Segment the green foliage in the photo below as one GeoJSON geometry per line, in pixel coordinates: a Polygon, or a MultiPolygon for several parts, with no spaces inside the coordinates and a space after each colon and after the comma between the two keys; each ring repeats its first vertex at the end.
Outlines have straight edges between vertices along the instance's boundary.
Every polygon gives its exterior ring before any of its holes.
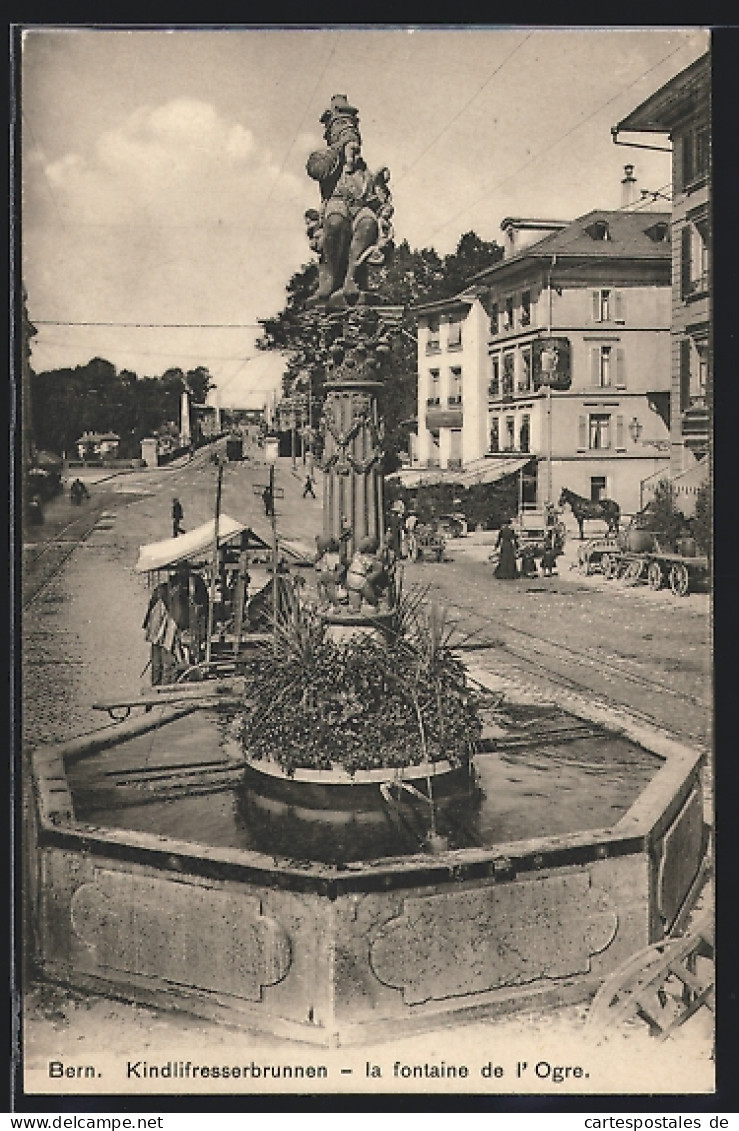
{"type": "Polygon", "coordinates": [[[289,775],[298,768],[362,770],[404,766],[445,759],[456,765],[465,762],[481,730],[478,701],[467,685],[465,668],[449,648],[452,628],[443,612],[433,606],[427,611],[421,594],[400,595],[389,641],[385,645],[373,636],[355,636],[342,642],[328,639],[324,619],[294,599],[289,601],[278,626],[277,649],[263,653],[247,678],[247,707],[242,726],[242,742],[251,757],[275,759],[289,775]]]}
{"type": "Polygon", "coordinates": [[[674,488],[666,476],[657,483],[652,498],[642,514],[639,524],[642,528],[659,533],[661,543],[664,549],[675,549],[678,540],[690,532],[690,526],[685,517],[676,505],[674,488]]]}
{"type": "Polygon", "coordinates": [[[169,422],[179,423],[181,394],[185,388],[189,389],[195,402],[202,404],[212,383],[209,371],[202,366],[184,373],[180,368],[167,370],[161,377],[140,377],[127,369],[118,373],[113,365],[104,359],[94,358],[86,365],[31,374],[31,397],[34,439],[38,447],[57,452],[73,453],[75,441],[86,431],[99,432],[113,431],[121,437],[120,454],[125,457],[139,456],[141,438],[158,433],[169,422]]]}
{"type": "Polygon", "coordinates": [[[512,476],[495,483],[474,485],[468,488],[448,483],[440,483],[409,490],[392,481],[386,485],[386,500],[389,507],[398,498],[402,499],[406,506],[417,514],[421,522],[427,523],[445,514],[457,512],[464,514],[469,524],[487,529],[497,529],[505,519],[515,516],[518,509],[518,481],[512,476]]]}
{"type": "Polygon", "coordinates": [[[702,553],[707,555],[711,553],[713,537],[713,496],[710,482],[707,481],[700,486],[696,496],[695,513],[691,523],[691,533],[696,540],[702,553]]]}
{"type": "MultiPolygon", "coordinates": [[[[407,450],[409,427],[417,413],[417,370],[416,319],[412,308],[423,303],[453,296],[465,287],[472,276],[497,262],[503,256],[503,249],[495,242],[484,241],[473,232],[467,232],[460,238],[456,251],[442,258],[432,247],[414,251],[406,240],[398,244],[389,263],[370,269],[369,288],[387,305],[404,307],[401,331],[393,336],[392,351],[384,368],[384,386],[381,405],[385,426],[384,449],[384,472],[389,473],[400,467],[399,452],[407,450]]],[[[285,307],[272,318],[261,320],[264,332],[256,345],[261,349],[281,349],[290,355],[282,387],[286,395],[306,386],[310,377],[312,396],[322,400],[325,371],[316,326],[304,318],[308,300],[317,289],[318,265],[314,262],[303,266],[287,284],[285,307]]]]}

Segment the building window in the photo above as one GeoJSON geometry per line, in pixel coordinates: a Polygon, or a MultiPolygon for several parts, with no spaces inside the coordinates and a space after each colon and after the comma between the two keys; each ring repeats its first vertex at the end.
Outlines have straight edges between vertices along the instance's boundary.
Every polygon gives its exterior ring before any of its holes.
{"type": "Polygon", "coordinates": [[[686,131],[681,140],[682,174],[682,187],[687,188],[695,182],[703,179],[708,175],[710,160],[710,137],[708,125],[702,125],[686,131]]]}
{"type": "Polygon", "coordinates": [[[521,326],[529,326],[531,323],[531,294],[530,289],[526,291],[522,292],[521,301],[521,311],[520,318],[521,326]]]}
{"type": "Polygon", "coordinates": [[[524,392],[531,391],[532,371],[532,360],[531,347],[520,350],[520,379],[518,383],[518,390],[524,392]]]}
{"type": "Polygon", "coordinates": [[[504,396],[513,394],[514,388],[515,354],[511,351],[503,354],[503,367],[502,390],[504,396]]]}
{"type": "Polygon", "coordinates": [[[512,330],[514,325],[513,302],[513,297],[508,297],[505,302],[505,310],[503,324],[503,329],[506,331],[512,330]]]}
{"type": "Polygon", "coordinates": [[[626,388],[625,352],[622,347],[615,347],[609,344],[591,347],[591,379],[590,383],[592,387],[607,388],[613,387],[626,388]]]}
{"type": "Polygon", "coordinates": [[[430,370],[429,375],[430,378],[429,393],[427,400],[427,405],[439,405],[440,401],[439,392],[439,386],[440,370],[430,370]]]}
{"type": "Polygon", "coordinates": [[[609,241],[611,237],[609,226],[607,221],[603,220],[596,220],[585,229],[593,240],[604,241],[609,241]]]}
{"type": "Polygon", "coordinates": [[[645,234],[652,240],[657,243],[664,242],[669,242],[670,234],[669,224],[663,221],[659,221],[645,230],[645,234]]]}
{"type": "Polygon", "coordinates": [[[625,322],[625,301],[623,292],[609,288],[602,288],[592,292],[593,312],[593,321],[598,323],[605,322],[625,322]]]}
{"type": "Polygon", "coordinates": [[[519,448],[521,452],[528,453],[530,450],[530,414],[524,414],[521,419],[519,435],[519,448]]]}
{"type": "Polygon", "coordinates": [[[703,343],[699,344],[689,337],[685,337],[680,342],[680,411],[683,412],[695,404],[704,405],[708,379],[709,359],[707,346],[703,343]]]}
{"type": "Polygon", "coordinates": [[[588,425],[588,446],[590,450],[601,450],[610,449],[611,445],[611,419],[610,414],[599,414],[590,414],[588,425]]]}
{"type": "Polygon", "coordinates": [[[697,357],[698,361],[696,379],[695,383],[691,382],[691,398],[703,401],[705,400],[707,386],[708,372],[708,351],[706,345],[696,345],[697,357]]]}
{"type": "Polygon", "coordinates": [[[514,450],[515,440],[515,418],[511,416],[506,418],[505,423],[506,430],[505,443],[505,452],[511,452],[514,450]]]}
{"type": "Polygon", "coordinates": [[[708,240],[708,221],[706,216],[686,223],[681,232],[681,296],[684,300],[706,294],[709,287],[710,262],[708,240]]]}
{"type": "Polygon", "coordinates": [[[447,343],[448,348],[456,349],[461,348],[462,342],[462,319],[458,317],[450,318],[447,343]]]}
{"type": "Polygon", "coordinates": [[[607,482],[605,476],[593,476],[590,480],[590,497],[592,502],[598,502],[603,498],[607,497],[607,482]]]}
{"type": "Polygon", "coordinates": [[[439,321],[438,317],[431,317],[428,321],[428,333],[426,349],[427,353],[439,352],[440,348],[439,325],[439,321]]]}
{"type": "Polygon", "coordinates": [[[495,416],[490,418],[489,450],[496,453],[500,451],[500,422],[499,417],[495,416]]]}
{"type": "Polygon", "coordinates": [[[490,397],[500,397],[500,357],[497,355],[491,358],[491,377],[488,391],[490,397]]]}
{"type": "Polygon", "coordinates": [[[454,406],[461,405],[462,401],[462,369],[454,367],[450,371],[450,389],[448,399],[448,406],[454,406]]]}
{"type": "Polygon", "coordinates": [[[497,335],[499,331],[499,304],[496,302],[492,304],[490,311],[490,332],[491,336],[497,335]]]}

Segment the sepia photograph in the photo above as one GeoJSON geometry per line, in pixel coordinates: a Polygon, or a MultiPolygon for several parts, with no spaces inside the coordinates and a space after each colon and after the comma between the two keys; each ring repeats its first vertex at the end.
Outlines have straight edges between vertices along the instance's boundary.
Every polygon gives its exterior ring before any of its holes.
{"type": "Polygon", "coordinates": [[[703,27],[15,25],[15,542],[16,864],[16,1069],[26,1103],[146,1099],[152,1111],[176,1097],[335,1096],[712,1096],[715,1080],[713,597],[712,32],[703,27]]]}

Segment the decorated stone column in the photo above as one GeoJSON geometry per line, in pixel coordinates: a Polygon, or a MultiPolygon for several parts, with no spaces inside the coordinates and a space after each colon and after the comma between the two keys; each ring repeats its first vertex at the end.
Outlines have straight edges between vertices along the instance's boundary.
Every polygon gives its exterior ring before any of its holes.
{"type": "MultiPolygon", "coordinates": [[[[382,428],[379,399],[382,387],[383,363],[391,348],[391,332],[402,311],[382,306],[382,299],[368,288],[368,269],[386,262],[392,249],[392,205],[387,167],[372,173],[362,157],[358,113],[344,95],[335,95],[321,119],[326,147],[311,154],[306,164],[308,175],[319,183],[321,206],[304,214],[311,246],[319,255],[319,279],[316,293],[309,302],[305,320],[320,343],[319,354],[325,367],[326,398],[323,411],[324,530],[324,542],[339,543],[343,560],[350,566],[357,554],[381,554],[385,544],[382,428]]],[[[350,611],[358,612],[362,603],[353,602],[350,584],[350,611]]]]}

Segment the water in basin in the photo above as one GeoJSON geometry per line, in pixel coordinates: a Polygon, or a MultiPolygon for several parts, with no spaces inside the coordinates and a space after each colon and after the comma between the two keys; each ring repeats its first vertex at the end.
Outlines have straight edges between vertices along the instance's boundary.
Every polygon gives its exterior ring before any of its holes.
{"type": "MultiPolygon", "coordinates": [[[[424,800],[396,790],[383,800],[379,790],[362,793],[361,805],[312,808],[298,800],[281,798],[238,766],[242,753],[228,733],[228,718],[213,712],[197,712],[93,755],[68,768],[76,819],[82,823],[148,832],[214,847],[241,848],[280,858],[337,864],[409,855],[424,851],[430,831],[438,833],[450,848],[487,847],[533,837],[571,833],[612,826],[623,815],[662,765],[659,758],[624,738],[604,732],[577,734],[581,723],[551,708],[539,708],[505,718],[498,713],[494,732],[475,759],[475,770],[448,798],[437,795],[433,808],[424,800]]],[[[417,783],[420,792],[429,788],[423,779],[417,783]]]]}

